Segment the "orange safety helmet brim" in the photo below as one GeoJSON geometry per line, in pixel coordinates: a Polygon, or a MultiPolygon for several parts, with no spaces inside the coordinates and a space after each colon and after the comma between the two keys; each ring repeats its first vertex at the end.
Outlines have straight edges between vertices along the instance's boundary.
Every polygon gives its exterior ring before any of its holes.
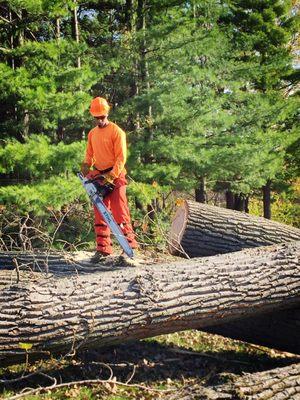
{"type": "Polygon", "coordinates": [[[110,107],[106,99],[101,97],[96,97],[91,101],[90,110],[91,115],[96,116],[106,115],[109,113],[110,107]]]}

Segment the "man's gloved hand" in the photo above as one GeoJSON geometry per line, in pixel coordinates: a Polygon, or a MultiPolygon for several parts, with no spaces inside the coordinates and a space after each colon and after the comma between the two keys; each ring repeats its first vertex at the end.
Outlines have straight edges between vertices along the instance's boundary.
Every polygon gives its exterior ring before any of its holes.
{"type": "Polygon", "coordinates": [[[105,174],[101,176],[102,182],[100,183],[104,184],[108,183],[113,184],[115,177],[109,173],[105,174]]]}
{"type": "Polygon", "coordinates": [[[90,166],[86,163],[82,163],[81,166],[81,173],[84,175],[82,176],[86,176],[89,172],[90,170],[90,166]]]}
{"type": "Polygon", "coordinates": [[[109,173],[105,175],[105,178],[108,183],[113,183],[115,178],[112,174],[109,173]]]}
{"type": "Polygon", "coordinates": [[[97,190],[97,192],[103,199],[108,195],[114,190],[115,186],[112,182],[110,182],[102,175],[97,175],[92,181],[97,190]]]}

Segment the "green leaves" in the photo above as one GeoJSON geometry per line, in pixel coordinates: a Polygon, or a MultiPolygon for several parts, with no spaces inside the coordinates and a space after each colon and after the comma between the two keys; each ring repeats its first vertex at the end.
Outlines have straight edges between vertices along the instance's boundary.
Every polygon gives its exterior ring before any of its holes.
{"type": "Polygon", "coordinates": [[[33,135],[23,144],[15,140],[8,141],[7,145],[0,149],[0,172],[5,174],[12,173],[16,174],[22,179],[31,179],[35,180],[48,177],[49,175],[60,174],[68,172],[76,172],[83,157],[85,146],[85,142],[77,142],[67,145],[61,142],[57,145],[50,145],[50,139],[43,135],[33,135]]]}
{"type": "MultiPolygon", "coordinates": [[[[86,136],[92,124],[88,111],[91,96],[105,95],[112,104],[111,118],[128,132],[129,150],[128,170],[134,179],[147,186],[147,195],[139,201],[149,202],[155,194],[151,185],[154,180],[160,185],[170,185],[175,189],[193,190],[200,177],[205,177],[211,190],[219,182],[223,182],[234,191],[248,193],[255,191],[269,179],[285,179],[283,171],[288,165],[291,171],[296,171],[295,135],[297,123],[297,101],[284,91],[296,83],[298,77],[292,67],[289,42],[298,24],[292,13],[290,2],[273,1],[231,0],[219,3],[212,0],[172,3],[167,1],[139,2],[109,2],[104,13],[97,2],[34,0],[9,0],[1,10],[4,18],[0,26],[0,36],[3,46],[0,56],[0,130],[3,140],[0,152],[0,172],[27,183],[21,187],[7,187],[1,192],[6,204],[26,204],[38,212],[49,203],[52,195],[57,209],[68,199],[76,199],[71,194],[76,185],[75,173],[83,156],[86,136]],[[56,190],[58,186],[66,187],[66,199],[61,198],[56,190]],[[77,26],[73,15],[77,6],[77,26]],[[13,23],[8,20],[10,13],[13,23]]],[[[133,188],[134,196],[138,196],[138,189],[133,188]]]]}
{"type": "Polygon", "coordinates": [[[34,184],[12,185],[0,188],[0,198],[1,204],[10,208],[14,208],[23,213],[33,212],[38,216],[47,214],[47,208],[54,210],[60,210],[65,205],[73,203],[78,199],[85,201],[86,197],[84,192],[77,177],[74,174],[67,176],[53,176],[46,180],[34,184]]]}
{"type": "Polygon", "coordinates": [[[31,349],[33,346],[33,344],[29,343],[27,343],[19,342],[19,348],[27,351],[31,349]]]}

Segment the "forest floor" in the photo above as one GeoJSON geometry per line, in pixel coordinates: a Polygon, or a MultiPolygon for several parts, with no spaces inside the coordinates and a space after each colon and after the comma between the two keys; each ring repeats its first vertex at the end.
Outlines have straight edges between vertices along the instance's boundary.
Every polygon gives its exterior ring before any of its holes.
{"type": "MultiPolygon", "coordinates": [[[[214,335],[195,330],[190,330],[122,344],[111,347],[89,350],[83,350],[72,356],[63,356],[59,359],[53,358],[32,363],[25,363],[0,369],[0,399],[15,399],[20,398],[28,400],[47,399],[69,399],[90,400],[94,399],[117,400],[132,400],[179,399],[186,398],[199,399],[203,397],[190,395],[185,397],[186,389],[198,386],[212,388],[235,379],[244,373],[252,373],[289,365],[300,360],[299,356],[214,335]]],[[[147,251],[137,255],[137,264],[172,261],[179,259],[164,253],[158,256],[155,252],[147,251]]],[[[108,258],[103,264],[103,268],[109,268],[118,261],[119,256],[108,258]]],[[[92,254],[85,252],[77,253],[77,259],[84,260],[92,254]]]]}

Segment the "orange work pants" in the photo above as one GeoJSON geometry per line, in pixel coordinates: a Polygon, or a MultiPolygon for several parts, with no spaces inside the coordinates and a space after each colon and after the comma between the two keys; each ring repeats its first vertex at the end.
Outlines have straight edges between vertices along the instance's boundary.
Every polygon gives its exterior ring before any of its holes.
{"type": "MultiPolygon", "coordinates": [[[[115,188],[111,193],[104,198],[104,203],[111,212],[115,220],[120,227],[132,248],[137,248],[137,244],[132,226],[126,193],[126,186],[127,182],[124,174],[121,174],[120,177],[114,180],[115,188]]],[[[94,205],[94,225],[96,237],[97,250],[107,254],[112,254],[113,252],[110,229],[105,222],[101,214],[94,205]]]]}

